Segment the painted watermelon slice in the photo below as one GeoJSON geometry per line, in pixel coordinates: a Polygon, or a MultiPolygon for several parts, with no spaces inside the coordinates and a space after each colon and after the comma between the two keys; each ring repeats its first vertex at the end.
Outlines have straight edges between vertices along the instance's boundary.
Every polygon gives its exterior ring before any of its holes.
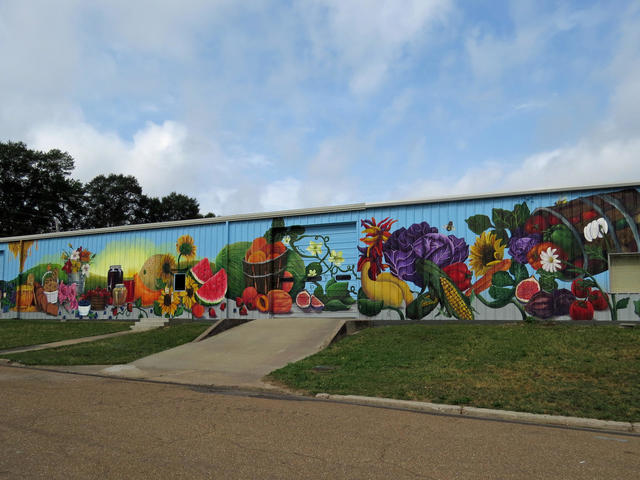
{"type": "Polygon", "coordinates": [[[191,268],[191,275],[198,284],[202,285],[208,281],[213,275],[210,263],[208,258],[204,258],[191,268]]]}
{"type": "Polygon", "coordinates": [[[208,306],[215,305],[221,302],[225,297],[227,289],[227,273],[222,267],[218,272],[206,281],[198,290],[195,294],[200,304],[208,306]]]}

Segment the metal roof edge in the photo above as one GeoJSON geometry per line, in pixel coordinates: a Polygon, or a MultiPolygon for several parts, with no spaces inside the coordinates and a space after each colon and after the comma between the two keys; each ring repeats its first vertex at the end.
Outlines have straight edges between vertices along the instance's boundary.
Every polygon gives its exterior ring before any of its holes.
{"type": "Polygon", "coordinates": [[[0,238],[0,243],[12,242],[22,240],[35,240],[51,238],[92,235],[129,231],[134,231],[200,225],[278,217],[284,217],[364,210],[370,208],[384,208],[411,205],[476,200],[490,198],[567,192],[572,191],[585,191],[631,187],[640,188],[640,181],[621,183],[583,186],[551,187],[542,189],[515,191],[502,191],[479,194],[455,195],[399,201],[348,204],[324,207],[314,207],[308,208],[224,216],[210,218],[128,225],[87,230],[81,230],[57,232],[0,238]]]}
{"type": "Polygon", "coordinates": [[[489,198],[500,198],[504,197],[533,195],[551,193],[559,193],[575,191],[587,191],[631,187],[640,188],[640,181],[636,182],[631,182],[612,184],[581,186],[557,187],[551,187],[543,189],[526,190],[518,191],[499,191],[490,193],[459,195],[447,195],[438,197],[415,199],[410,199],[401,201],[375,202],[365,204],[367,208],[380,208],[421,204],[477,200],[489,198]]]}
{"type": "Polygon", "coordinates": [[[209,218],[139,224],[126,225],[92,229],[76,230],[0,238],[0,243],[13,242],[23,240],[37,240],[51,238],[59,238],[77,236],[98,235],[98,234],[157,229],[221,223],[242,221],[278,217],[285,217],[305,215],[315,215],[327,213],[337,213],[347,211],[355,211],[366,209],[366,203],[356,203],[325,207],[317,207],[245,214],[239,214],[209,218]]]}

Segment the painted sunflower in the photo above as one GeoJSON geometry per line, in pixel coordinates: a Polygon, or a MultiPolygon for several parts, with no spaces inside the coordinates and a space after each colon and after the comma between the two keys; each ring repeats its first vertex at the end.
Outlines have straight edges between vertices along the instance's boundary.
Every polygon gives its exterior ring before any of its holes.
{"type": "Polygon", "coordinates": [[[195,295],[199,287],[198,283],[193,280],[191,276],[187,276],[186,279],[185,290],[178,293],[185,308],[191,309],[193,305],[197,302],[196,296],[195,295]]]}
{"type": "Polygon", "coordinates": [[[176,263],[174,257],[170,254],[165,254],[161,259],[159,272],[159,276],[165,284],[171,284],[173,272],[176,268],[176,263]]]}
{"type": "Polygon", "coordinates": [[[196,255],[196,247],[193,238],[189,235],[182,235],[178,240],[176,244],[176,249],[179,256],[183,257],[188,260],[194,259],[196,255]]]}
{"type": "Polygon", "coordinates": [[[173,316],[176,311],[180,301],[180,296],[175,294],[171,289],[166,287],[158,300],[163,314],[167,314],[173,316]]]}
{"type": "Polygon", "coordinates": [[[503,260],[505,247],[500,239],[493,233],[483,232],[480,237],[477,237],[475,244],[470,247],[470,251],[469,262],[472,269],[477,277],[484,275],[491,266],[503,260]]]}

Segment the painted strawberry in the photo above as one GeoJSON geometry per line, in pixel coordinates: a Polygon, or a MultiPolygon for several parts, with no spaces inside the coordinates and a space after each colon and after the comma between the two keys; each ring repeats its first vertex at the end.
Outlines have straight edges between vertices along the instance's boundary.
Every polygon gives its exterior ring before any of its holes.
{"type": "Polygon", "coordinates": [[[221,311],[225,311],[226,307],[226,302],[222,302],[220,305],[220,309],[221,311]]]}
{"type": "Polygon", "coordinates": [[[246,306],[243,305],[240,309],[239,314],[242,315],[247,315],[248,313],[246,306]]]}
{"type": "Polygon", "coordinates": [[[210,307],[208,313],[210,318],[216,318],[217,316],[214,308],[212,307],[210,307]]]}
{"type": "Polygon", "coordinates": [[[242,297],[236,297],[235,302],[237,307],[242,307],[244,304],[242,297]]]}
{"type": "Polygon", "coordinates": [[[133,305],[132,303],[128,303],[127,306],[127,310],[128,312],[132,312],[133,310],[133,305]]]}

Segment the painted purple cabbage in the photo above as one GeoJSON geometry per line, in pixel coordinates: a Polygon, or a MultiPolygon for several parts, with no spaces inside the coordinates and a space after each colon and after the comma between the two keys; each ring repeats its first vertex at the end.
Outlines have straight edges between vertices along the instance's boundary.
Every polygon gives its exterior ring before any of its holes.
{"type": "Polygon", "coordinates": [[[542,241],[542,236],[536,233],[528,234],[522,229],[520,228],[513,232],[508,244],[509,248],[508,252],[512,259],[522,264],[527,264],[527,253],[542,241]]]}
{"type": "Polygon", "coordinates": [[[459,262],[463,262],[467,259],[469,252],[469,247],[463,238],[438,233],[438,229],[430,226],[427,222],[412,224],[408,229],[403,227],[395,231],[385,243],[383,247],[385,258],[395,276],[403,280],[412,282],[418,286],[423,287],[423,279],[421,274],[417,272],[415,263],[419,259],[429,260],[442,267],[459,262]]]}
{"type": "Polygon", "coordinates": [[[552,291],[553,301],[554,315],[568,315],[569,313],[571,304],[577,299],[570,290],[564,288],[552,291]]]}

